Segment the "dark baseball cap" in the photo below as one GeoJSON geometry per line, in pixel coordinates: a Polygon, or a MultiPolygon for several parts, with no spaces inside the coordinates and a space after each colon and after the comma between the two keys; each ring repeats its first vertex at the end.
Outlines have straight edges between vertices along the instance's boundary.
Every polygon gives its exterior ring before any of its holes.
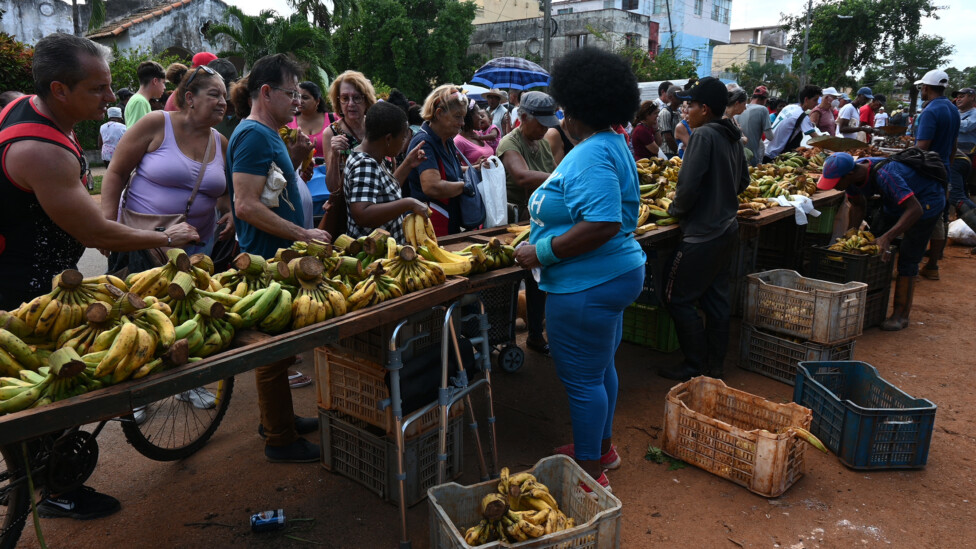
{"type": "Polygon", "coordinates": [[[691,88],[676,95],[680,99],[690,101],[695,101],[708,106],[712,112],[713,116],[722,116],[727,105],[729,94],[727,87],[719,79],[712,77],[705,77],[694,82],[691,88]]]}
{"type": "Polygon", "coordinates": [[[852,156],[848,153],[834,153],[825,160],[822,175],[817,184],[817,188],[821,190],[827,190],[832,189],[836,186],[840,179],[852,171],[855,166],[855,162],[852,156]]]}
{"type": "Polygon", "coordinates": [[[753,93],[752,97],[768,97],[769,93],[767,87],[763,85],[759,85],[761,86],[756,87],[753,93]]]}
{"type": "Polygon", "coordinates": [[[520,99],[520,109],[532,115],[541,124],[546,127],[555,127],[559,125],[559,121],[555,114],[558,109],[555,100],[546,93],[535,91],[523,93],[520,99]]]}
{"type": "Polygon", "coordinates": [[[960,95],[976,95],[976,90],[970,87],[966,87],[954,92],[951,95],[952,98],[956,98],[960,95]]]}

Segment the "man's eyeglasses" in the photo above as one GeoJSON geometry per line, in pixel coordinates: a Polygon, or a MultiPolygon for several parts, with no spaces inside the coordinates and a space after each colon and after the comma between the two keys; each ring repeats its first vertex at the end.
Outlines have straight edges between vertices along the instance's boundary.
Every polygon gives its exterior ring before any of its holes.
{"type": "Polygon", "coordinates": [[[351,103],[356,104],[362,104],[364,101],[364,95],[345,95],[339,97],[340,104],[347,104],[351,103]]]}
{"type": "Polygon", "coordinates": [[[206,73],[211,76],[217,75],[217,72],[213,69],[204,65],[202,65],[197,67],[187,81],[183,89],[187,89],[200,72],[202,71],[206,73]]]}
{"type": "Polygon", "coordinates": [[[301,99],[301,93],[296,90],[290,90],[283,88],[275,86],[271,86],[271,88],[282,92],[288,95],[293,101],[301,99]]]}

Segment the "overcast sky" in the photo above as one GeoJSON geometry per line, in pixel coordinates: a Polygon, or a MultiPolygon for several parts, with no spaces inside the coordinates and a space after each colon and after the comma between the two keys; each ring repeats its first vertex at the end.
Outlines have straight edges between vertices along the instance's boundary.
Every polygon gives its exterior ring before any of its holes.
{"type": "MultiPolygon", "coordinates": [[[[944,7],[938,12],[941,18],[924,20],[922,26],[922,33],[943,36],[947,42],[955,47],[955,53],[950,60],[950,65],[961,69],[971,66],[976,66],[976,35],[973,31],[973,23],[976,19],[976,3],[972,0],[938,0],[936,4],[944,7]]],[[[807,0],[732,0],[731,27],[736,28],[772,25],[779,23],[781,13],[802,13],[806,8],[807,0]]],[[[256,14],[262,9],[273,9],[282,15],[292,12],[285,0],[229,0],[247,13],[256,14]]]]}

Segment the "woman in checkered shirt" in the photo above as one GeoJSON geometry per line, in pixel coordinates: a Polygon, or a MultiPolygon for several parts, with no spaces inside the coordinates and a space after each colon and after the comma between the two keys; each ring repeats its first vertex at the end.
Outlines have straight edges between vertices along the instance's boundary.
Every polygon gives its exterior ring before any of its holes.
{"type": "Polygon", "coordinates": [[[389,102],[379,102],[371,107],[365,116],[365,138],[359,147],[351,151],[344,169],[344,189],[348,215],[347,234],[354,238],[366,236],[378,227],[389,232],[398,243],[403,243],[402,216],[410,212],[427,216],[427,205],[414,198],[403,198],[401,188],[411,170],[422,162],[426,157],[422,147],[422,142],[413,148],[394,173],[384,165],[383,158],[396,156],[400,152],[411,133],[403,110],[389,102]]]}

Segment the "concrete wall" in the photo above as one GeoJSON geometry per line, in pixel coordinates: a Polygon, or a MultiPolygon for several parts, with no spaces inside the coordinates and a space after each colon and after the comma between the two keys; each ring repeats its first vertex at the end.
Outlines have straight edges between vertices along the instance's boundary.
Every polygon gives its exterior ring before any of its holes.
{"type": "Polygon", "coordinates": [[[201,31],[202,26],[209,21],[216,23],[222,22],[226,11],[226,4],[218,0],[196,0],[189,4],[166,14],[132,26],[117,37],[103,38],[95,40],[110,47],[115,42],[120,49],[149,49],[156,54],[173,47],[182,48],[190,52],[209,51],[216,53],[229,49],[229,45],[222,41],[215,44],[205,39],[201,31]]]}
{"type": "Polygon", "coordinates": [[[538,0],[473,0],[478,7],[474,21],[475,25],[486,23],[541,17],[542,13],[538,0]]]}
{"type": "MultiPolygon", "coordinates": [[[[73,33],[72,8],[70,4],[57,0],[0,0],[0,10],[5,11],[0,22],[0,30],[14,37],[18,40],[32,45],[45,36],[58,32],[73,33]]],[[[87,26],[88,17],[87,6],[82,4],[79,10],[82,16],[83,28],[87,26]]]]}
{"type": "MultiPolygon", "coordinates": [[[[646,17],[619,10],[602,10],[553,16],[557,26],[557,34],[551,40],[551,55],[554,60],[581,45],[590,45],[606,49],[620,48],[624,46],[628,34],[634,35],[636,44],[646,49],[648,38],[650,20],[646,17]],[[598,40],[591,30],[597,31],[605,40],[598,40]]],[[[541,55],[542,38],[541,18],[534,18],[487,24],[475,25],[468,54],[481,54],[488,57],[509,56],[530,56],[541,55]]]]}

